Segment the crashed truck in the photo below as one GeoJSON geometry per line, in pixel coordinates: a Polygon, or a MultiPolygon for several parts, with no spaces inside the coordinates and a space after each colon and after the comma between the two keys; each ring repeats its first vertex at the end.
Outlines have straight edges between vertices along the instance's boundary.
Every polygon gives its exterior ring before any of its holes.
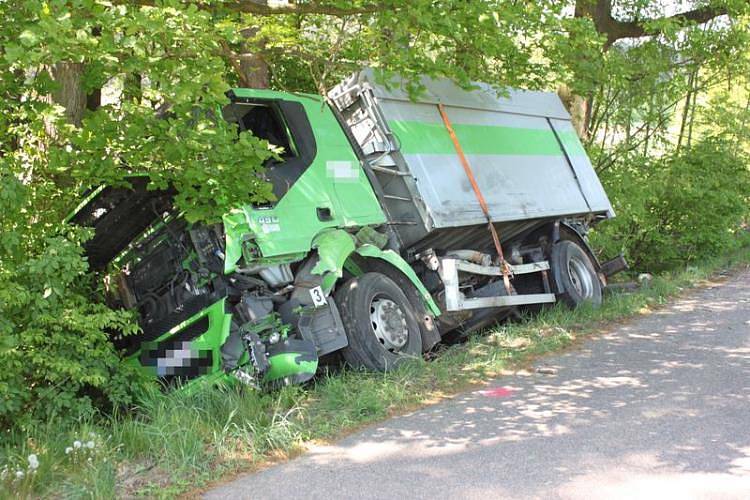
{"type": "Polygon", "coordinates": [[[585,302],[600,305],[607,277],[625,265],[620,259],[601,264],[586,241],[589,227],[615,214],[559,98],[552,93],[511,90],[504,93],[479,82],[466,91],[448,80],[422,78],[421,91],[414,100],[404,81],[365,69],[339,84],[324,98],[314,95],[239,88],[227,92],[230,102],[223,110],[223,118],[284,151],[269,163],[264,174],[272,185],[276,202],[235,207],[218,225],[189,224],[173,206],[173,190],[148,190],[145,180],[134,177],[129,188],[101,187],[88,194],[71,220],[95,230],[86,250],[91,267],[103,274],[110,306],[138,311],[139,334],[111,338],[127,360],[168,384],[208,377],[238,380],[255,386],[304,382],[314,376],[320,360],[344,361],[357,368],[384,371],[430,350],[447,335],[462,335],[493,323],[520,309],[562,302],[574,307],[585,302]]]}

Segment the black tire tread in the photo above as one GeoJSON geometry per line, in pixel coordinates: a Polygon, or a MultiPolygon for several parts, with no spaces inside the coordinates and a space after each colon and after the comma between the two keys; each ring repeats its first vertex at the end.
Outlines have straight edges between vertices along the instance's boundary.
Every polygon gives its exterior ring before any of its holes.
{"type": "Polygon", "coordinates": [[[564,303],[571,308],[575,308],[584,303],[589,302],[595,307],[600,307],[602,300],[602,287],[595,269],[594,263],[586,251],[573,241],[569,240],[561,240],[554,245],[551,253],[550,262],[552,269],[555,282],[563,291],[557,295],[559,301],[564,303]],[[591,274],[594,289],[593,293],[594,297],[590,300],[584,300],[575,290],[567,274],[567,263],[572,253],[582,257],[586,267],[591,274]]]}
{"type": "Polygon", "coordinates": [[[421,355],[421,338],[419,326],[408,299],[393,281],[383,274],[370,272],[352,279],[343,284],[335,293],[335,299],[340,311],[343,324],[350,344],[341,351],[344,358],[350,365],[376,371],[385,371],[394,367],[408,356],[392,354],[383,349],[369,329],[369,311],[359,311],[359,300],[373,288],[387,289],[392,300],[400,302],[407,316],[407,321],[410,325],[409,343],[407,355],[421,355]]]}

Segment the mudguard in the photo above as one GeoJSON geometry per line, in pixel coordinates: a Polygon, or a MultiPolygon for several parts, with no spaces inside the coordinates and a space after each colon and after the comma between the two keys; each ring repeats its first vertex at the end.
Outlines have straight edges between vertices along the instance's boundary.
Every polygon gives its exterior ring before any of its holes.
{"type": "Polygon", "coordinates": [[[404,274],[417,289],[425,304],[433,315],[437,317],[442,313],[430,294],[409,264],[397,253],[391,250],[382,250],[371,244],[364,244],[356,249],[356,253],[364,257],[377,258],[385,261],[392,265],[404,274]]]}
{"type": "Polygon", "coordinates": [[[409,264],[398,254],[391,250],[382,250],[376,246],[368,243],[363,244],[357,247],[355,238],[347,232],[340,229],[333,229],[324,232],[317,236],[313,243],[313,248],[317,249],[319,259],[311,272],[318,275],[322,276],[322,288],[326,294],[330,293],[337,280],[343,276],[343,271],[348,258],[355,252],[364,257],[375,258],[383,260],[402,272],[417,289],[426,306],[436,316],[440,315],[440,309],[409,264]]]}
{"type": "Polygon", "coordinates": [[[322,287],[326,294],[332,289],[336,281],[343,276],[343,267],[350,254],[355,251],[355,238],[348,233],[339,229],[325,231],[318,235],[314,240],[312,246],[318,253],[318,260],[311,272],[315,274],[323,276],[322,287]]]}

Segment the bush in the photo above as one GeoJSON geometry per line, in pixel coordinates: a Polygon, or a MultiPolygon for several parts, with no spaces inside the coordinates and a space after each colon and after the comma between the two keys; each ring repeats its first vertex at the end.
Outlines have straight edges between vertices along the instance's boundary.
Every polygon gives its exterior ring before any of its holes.
{"type": "Polygon", "coordinates": [[[685,148],[677,153],[657,159],[632,157],[619,161],[600,174],[603,183],[617,213],[617,219],[605,223],[592,234],[592,240],[607,256],[623,252],[633,268],[642,271],[661,271],[714,256],[737,246],[742,238],[738,237],[749,214],[750,172],[748,158],[734,145],[715,138],[709,138],[690,148],[685,148]]]}
{"type": "Polygon", "coordinates": [[[107,331],[133,332],[136,327],[129,314],[112,310],[97,300],[80,243],[88,233],[58,224],[42,224],[30,209],[29,189],[13,177],[0,175],[0,226],[3,236],[0,240],[0,375],[0,424],[4,430],[25,430],[39,422],[57,418],[73,420],[99,409],[130,403],[134,390],[141,386],[137,374],[121,364],[120,359],[108,339],[107,331]]]}

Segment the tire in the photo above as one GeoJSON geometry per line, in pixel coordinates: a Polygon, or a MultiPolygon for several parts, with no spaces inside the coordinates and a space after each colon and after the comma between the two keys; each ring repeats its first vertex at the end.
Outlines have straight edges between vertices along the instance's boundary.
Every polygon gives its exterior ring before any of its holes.
{"type": "Polygon", "coordinates": [[[394,368],[407,359],[420,356],[422,351],[422,342],[419,323],[409,301],[402,290],[389,278],[383,274],[370,272],[349,280],[335,292],[335,298],[347,334],[349,345],[342,350],[343,357],[351,366],[376,371],[386,371],[394,368]]]}
{"type": "Polygon", "coordinates": [[[406,276],[390,265],[379,259],[368,259],[365,265],[368,272],[376,272],[384,275],[393,281],[404,293],[410,304],[419,323],[422,342],[422,352],[426,352],[432,349],[441,339],[441,335],[433,318],[417,289],[406,276]]]}
{"type": "Polygon", "coordinates": [[[552,249],[550,263],[557,289],[562,291],[557,296],[558,300],[563,302],[571,308],[575,308],[584,303],[588,303],[595,307],[599,307],[602,302],[602,287],[593,263],[587,252],[573,241],[564,240],[555,244],[552,249]]]}

